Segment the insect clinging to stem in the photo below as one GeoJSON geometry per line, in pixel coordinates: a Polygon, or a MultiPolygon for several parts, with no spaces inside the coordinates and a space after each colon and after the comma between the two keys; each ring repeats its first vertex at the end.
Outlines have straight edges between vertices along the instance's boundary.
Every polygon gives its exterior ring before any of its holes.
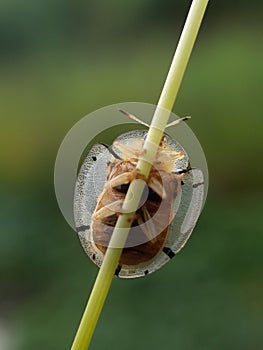
{"type": "MultiPolygon", "coordinates": [[[[90,258],[100,267],[119,215],[122,215],[122,204],[131,182],[136,179],[145,181],[145,188],[139,207],[136,211],[131,224],[131,228],[116,271],[117,276],[127,278],[143,276],[155,271],[172,258],[183,247],[193,230],[202,208],[204,191],[204,181],[202,171],[191,167],[189,157],[181,145],[166,134],[162,138],[149,177],[144,179],[138,171],[136,167],[143,150],[143,145],[147,130],[134,130],[121,135],[109,146],[102,144],[96,144],[92,147],[82,165],[76,183],[74,201],[74,211],[76,228],[84,249],[90,258]]],[[[128,117],[148,128],[150,126],[125,110],[118,110],[128,117]]],[[[169,123],[167,127],[175,126],[191,117],[184,117],[169,123]]]]}

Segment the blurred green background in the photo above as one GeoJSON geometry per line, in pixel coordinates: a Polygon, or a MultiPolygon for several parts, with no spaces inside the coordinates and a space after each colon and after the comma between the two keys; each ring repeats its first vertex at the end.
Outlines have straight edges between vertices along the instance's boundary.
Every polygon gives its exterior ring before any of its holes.
{"type": "MultiPolygon", "coordinates": [[[[53,167],[58,148],[65,134],[80,118],[92,111],[106,105],[126,101],[157,102],[190,2],[166,0],[123,1],[23,0],[0,0],[0,90],[1,128],[0,133],[1,175],[0,298],[0,350],[69,349],[79,322],[85,304],[97,274],[97,269],[84,254],[77,238],[62,216],[56,203],[53,185],[53,167]]],[[[177,115],[192,115],[190,126],[199,139],[206,154],[210,172],[210,187],[207,203],[192,237],[184,250],[162,269],[148,277],[130,281],[114,279],[113,284],[91,345],[91,349],[159,349],[166,345],[173,349],[187,350],[222,349],[258,349],[262,347],[263,296],[262,263],[263,234],[262,173],[262,80],[263,76],[262,19],[262,0],[232,2],[221,0],[210,3],[174,109],[177,115]]]]}

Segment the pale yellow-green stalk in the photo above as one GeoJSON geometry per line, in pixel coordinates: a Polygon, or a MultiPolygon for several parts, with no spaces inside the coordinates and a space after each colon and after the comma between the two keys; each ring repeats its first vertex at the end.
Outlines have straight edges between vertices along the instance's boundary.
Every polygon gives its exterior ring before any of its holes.
{"type": "MultiPolygon", "coordinates": [[[[166,80],[144,144],[144,156],[139,159],[137,167],[138,171],[147,179],[149,175],[159,145],[182,80],[204,13],[209,0],[193,0],[184,28],[182,33],[166,80]]],[[[71,350],[87,350],[89,345],[110,286],[122,252],[122,248],[125,244],[131,224],[131,219],[139,204],[144,188],[145,182],[140,180],[134,180],[129,187],[123,206],[124,213],[118,219],[109,246],[107,250],[92,291],[87,305],[73,343],[71,350]]]]}

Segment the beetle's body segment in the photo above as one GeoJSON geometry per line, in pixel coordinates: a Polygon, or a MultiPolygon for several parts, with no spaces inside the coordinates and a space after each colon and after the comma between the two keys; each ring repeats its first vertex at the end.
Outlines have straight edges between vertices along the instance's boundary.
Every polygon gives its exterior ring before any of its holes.
{"type": "MultiPolygon", "coordinates": [[[[153,259],[162,249],[165,243],[168,232],[169,224],[173,218],[173,204],[178,191],[180,191],[181,181],[181,175],[175,175],[158,169],[159,162],[158,157],[155,163],[146,182],[149,188],[148,197],[144,203],[137,211],[132,223],[132,227],[137,227],[136,236],[140,235],[143,237],[136,237],[129,235],[119,263],[121,265],[136,265],[153,259]],[[154,183],[159,184],[163,189],[164,197],[159,196],[155,190],[159,186],[154,183]],[[161,232],[158,226],[158,222],[167,223],[161,232]],[[145,228],[141,229],[142,223],[146,224],[145,228]],[[146,243],[138,244],[142,239],[146,243]],[[159,206],[162,201],[162,207],[159,206]]],[[[129,160],[113,160],[108,166],[107,182],[105,188],[100,197],[92,218],[92,225],[93,239],[98,249],[105,254],[108,245],[118,217],[121,213],[118,210],[124,200],[128,187],[126,187],[133,179],[141,177],[136,170],[136,165],[139,158],[132,158],[129,160]],[[130,176],[128,184],[122,183],[122,174],[129,174],[130,176]],[[117,186],[113,187],[109,184],[118,177],[120,182],[117,186]],[[107,212],[104,208],[111,208],[117,211],[111,211],[107,212]],[[117,203],[115,208],[112,208],[112,203],[117,203]],[[102,215],[98,214],[103,209],[102,215]]]]}

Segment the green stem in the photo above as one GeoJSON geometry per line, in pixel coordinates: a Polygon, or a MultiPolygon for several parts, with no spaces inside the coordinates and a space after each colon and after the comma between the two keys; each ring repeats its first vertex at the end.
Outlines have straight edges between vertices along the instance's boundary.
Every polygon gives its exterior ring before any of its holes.
{"type": "MultiPolygon", "coordinates": [[[[184,28],[182,33],[166,80],[144,144],[144,156],[139,159],[137,167],[138,171],[146,178],[148,177],[159,145],[166,125],[175,100],[186,68],[208,1],[209,0],[193,0],[184,28]]],[[[109,246],[107,250],[85,310],[78,330],[73,343],[71,350],[87,350],[89,345],[105,300],[107,295],[124,246],[126,241],[134,212],[138,206],[144,189],[145,182],[141,180],[134,180],[129,187],[123,206],[124,214],[119,216],[109,246]]]]}

